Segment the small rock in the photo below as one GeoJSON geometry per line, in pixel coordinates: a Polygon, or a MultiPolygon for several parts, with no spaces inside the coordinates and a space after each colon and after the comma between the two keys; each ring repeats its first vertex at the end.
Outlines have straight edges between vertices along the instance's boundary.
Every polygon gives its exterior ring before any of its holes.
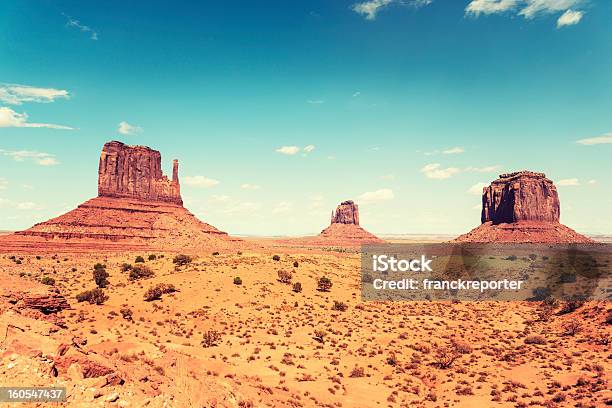
{"type": "Polygon", "coordinates": [[[107,396],[105,400],[108,402],[114,402],[118,400],[119,398],[119,394],[115,392],[107,396]]]}

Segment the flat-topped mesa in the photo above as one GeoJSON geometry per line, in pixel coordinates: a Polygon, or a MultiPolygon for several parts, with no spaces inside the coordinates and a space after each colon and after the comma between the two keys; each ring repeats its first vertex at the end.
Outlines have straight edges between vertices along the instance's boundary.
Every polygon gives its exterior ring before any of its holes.
{"type": "Polygon", "coordinates": [[[331,212],[331,224],[350,224],[359,225],[359,212],[358,205],[353,202],[353,201],[349,200],[343,202],[337,206],[336,210],[331,212]]]}
{"type": "Polygon", "coordinates": [[[560,218],[560,205],[557,191],[552,181],[547,178],[544,173],[540,173],[528,171],[520,171],[511,173],[501,174],[499,178],[483,189],[481,223],[492,222],[493,224],[512,223],[523,221],[532,221],[558,223],[560,218]]]}
{"type": "Polygon", "coordinates": [[[118,141],[112,141],[105,144],[100,157],[98,183],[98,197],[120,197],[136,199],[146,201],[158,201],[171,203],[179,205],[183,204],[180,192],[180,185],[178,177],[178,161],[174,159],[172,181],[162,174],[160,152],[145,146],[130,146],[118,141]]]}

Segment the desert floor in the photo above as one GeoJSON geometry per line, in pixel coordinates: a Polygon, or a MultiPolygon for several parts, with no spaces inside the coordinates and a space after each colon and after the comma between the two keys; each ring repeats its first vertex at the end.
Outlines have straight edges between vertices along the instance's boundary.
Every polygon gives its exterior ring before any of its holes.
{"type": "Polygon", "coordinates": [[[610,304],[602,302],[578,305],[507,302],[404,302],[386,303],[360,302],[359,256],[352,251],[273,246],[271,240],[263,240],[242,251],[193,254],[193,261],[180,267],[173,263],[174,253],[72,254],[0,254],[0,384],[7,386],[67,386],[68,406],[175,407],[401,407],[597,407],[612,403],[610,389],[610,304]],[[104,290],[109,299],[102,305],[76,301],[76,294],[96,287],[92,276],[95,263],[105,264],[109,283],[104,290]],[[56,290],[67,299],[72,309],[44,314],[36,310],[48,292],[56,290]],[[121,264],[134,264],[139,254],[155,276],[131,281],[121,264]],[[143,299],[146,290],[158,284],[174,285],[176,291],[151,302],[143,299]],[[317,278],[329,277],[334,285],[326,292],[317,290],[317,278]],[[278,270],[291,273],[291,284],[278,281],[278,270]],[[54,285],[42,285],[42,277],[54,278],[54,285]],[[302,292],[292,291],[295,282],[301,282],[302,292]]]}

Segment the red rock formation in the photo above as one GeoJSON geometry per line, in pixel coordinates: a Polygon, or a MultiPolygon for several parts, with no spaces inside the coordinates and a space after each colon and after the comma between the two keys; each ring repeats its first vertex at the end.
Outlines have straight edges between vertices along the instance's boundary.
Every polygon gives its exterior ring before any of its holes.
{"type": "Polygon", "coordinates": [[[229,243],[236,240],[214,227],[199,220],[182,205],[178,175],[178,161],[174,159],[172,181],[163,175],[161,169],[161,156],[159,152],[143,146],[128,146],[120,142],[114,141],[105,144],[100,158],[98,176],[98,197],[89,200],[67,213],[9,236],[0,237],[0,250],[25,251],[65,250],[69,251],[157,249],[161,250],[208,247],[222,248],[229,247],[229,243]]]}
{"type": "Polygon", "coordinates": [[[544,173],[537,173],[529,171],[520,171],[512,173],[503,174],[489,186],[483,189],[481,220],[481,225],[466,234],[460,236],[454,241],[461,242],[506,242],[519,243],[523,242],[540,243],[588,243],[592,240],[559,223],[560,215],[560,206],[557,191],[552,181],[545,177],[544,173]]]}
{"type": "Polygon", "coordinates": [[[331,224],[350,224],[359,225],[359,212],[358,207],[353,201],[349,200],[341,203],[331,215],[331,224]]]}
{"type": "Polygon", "coordinates": [[[182,205],[178,175],[178,160],[173,161],[173,177],[171,181],[163,174],[161,168],[161,156],[160,152],[144,146],[129,146],[117,141],[105,143],[100,158],[98,176],[98,197],[121,197],[137,199],[148,201],[162,201],[182,205]]]}

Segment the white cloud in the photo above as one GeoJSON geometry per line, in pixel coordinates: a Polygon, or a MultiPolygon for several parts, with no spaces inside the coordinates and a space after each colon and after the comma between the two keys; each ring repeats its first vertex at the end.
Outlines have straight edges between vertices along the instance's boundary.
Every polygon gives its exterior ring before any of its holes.
{"type": "Polygon", "coordinates": [[[226,195],[212,195],[208,200],[209,204],[225,203],[230,201],[230,197],[226,195]]]}
{"type": "Polygon", "coordinates": [[[556,184],[559,186],[579,186],[580,184],[578,179],[576,178],[571,178],[567,179],[558,180],[556,184]]]}
{"type": "Polygon", "coordinates": [[[446,168],[441,168],[441,165],[438,163],[432,163],[425,166],[420,170],[427,178],[436,179],[446,179],[461,171],[457,168],[452,167],[446,168]]]}
{"type": "Polygon", "coordinates": [[[259,185],[245,183],[241,185],[241,188],[247,190],[257,190],[261,188],[259,185]]]}
{"type": "Polygon", "coordinates": [[[593,179],[592,179],[588,181],[588,184],[591,185],[597,184],[597,180],[593,179]]]}
{"type": "Polygon", "coordinates": [[[292,204],[288,202],[279,202],[274,208],[271,212],[275,214],[284,213],[290,212],[292,208],[292,204]]]}
{"type": "Polygon", "coordinates": [[[568,9],[561,15],[557,21],[557,28],[560,28],[564,26],[568,26],[578,24],[581,20],[583,16],[583,11],[576,11],[568,9]]]}
{"type": "Polygon", "coordinates": [[[483,192],[483,189],[489,185],[489,184],[483,182],[479,182],[470,187],[467,191],[470,194],[474,195],[481,196],[483,192]]]}
{"type": "Polygon", "coordinates": [[[470,14],[474,16],[478,16],[481,14],[488,14],[501,13],[512,9],[516,7],[520,0],[472,0],[468,5],[465,10],[466,14],[470,14]]]}
{"type": "Polygon", "coordinates": [[[557,20],[557,27],[568,25],[576,24],[582,19],[584,12],[572,10],[573,7],[585,2],[582,0],[472,0],[465,9],[466,15],[477,17],[482,14],[486,15],[499,13],[510,12],[510,11],[527,19],[532,19],[541,14],[563,13],[561,17],[557,20]]]}
{"type": "Polygon", "coordinates": [[[62,13],[67,19],[66,27],[72,28],[76,28],[82,32],[88,33],[90,37],[90,39],[94,40],[98,40],[98,33],[95,31],[90,27],[86,25],[81,24],[78,20],[74,19],[68,15],[64,13],[62,13]]]}
{"type": "Polygon", "coordinates": [[[287,155],[293,155],[297,154],[300,150],[300,148],[296,146],[283,146],[277,149],[276,148],[276,152],[287,155]]]}
{"type": "Polygon", "coordinates": [[[374,20],[379,10],[389,5],[393,0],[370,0],[360,3],[356,3],[352,5],[352,10],[357,13],[364,16],[368,20],[374,20]]]}
{"type": "Polygon", "coordinates": [[[259,211],[261,207],[261,203],[249,202],[239,202],[241,203],[236,203],[229,206],[223,210],[224,213],[229,214],[251,214],[259,211]]]}
{"type": "Polygon", "coordinates": [[[143,131],[142,127],[132,125],[122,120],[119,124],[118,128],[118,132],[124,135],[132,135],[137,133],[141,133],[143,131]]]}
{"type": "Polygon", "coordinates": [[[393,180],[395,179],[395,175],[392,173],[388,174],[385,175],[381,176],[380,175],[380,179],[388,181],[393,180]]]}
{"type": "Polygon", "coordinates": [[[205,188],[213,187],[219,184],[219,181],[202,176],[184,176],[183,179],[183,183],[187,185],[196,187],[205,188]]]}
{"type": "Polygon", "coordinates": [[[61,125],[41,123],[35,123],[27,122],[28,116],[26,113],[18,113],[7,107],[0,107],[0,128],[7,128],[11,127],[24,128],[45,128],[67,130],[75,130],[71,127],[61,125]]]}
{"type": "Polygon", "coordinates": [[[612,133],[610,133],[597,137],[587,138],[579,140],[576,141],[576,143],[584,145],[589,145],[608,144],[612,144],[612,133]]]}
{"type": "Polygon", "coordinates": [[[51,88],[42,88],[24,85],[12,84],[0,84],[0,101],[9,104],[16,105],[20,105],[24,102],[50,103],[59,98],[63,98],[68,99],[70,96],[68,91],[51,88]]]}
{"type": "Polygon", "coordinates": [[[357,97],[361,95],[361,92],[359,91],[357,91],[353,93],[352,96],[353,97],[357,97]]]}
{"type": "Polygon", "coordinates": [[[53,154],[43,152],[29,151],[25,150],[17,151],[11,151],[0,149],[0,155],[11,157],[16,161],[21,162],[28,160],[33,160],[37,165],[48,166],[60,164],[53,154]]]}
{"type": "Polygon", "coordinates": [[[16,208],[19,210],[40,210],[44,208],[44,207],[35,203],[31,202],[21,202],[16,204],[16,208]]]}
{"type": "Polygon", "coordinates": [[[490,165],[492,166],[476,167],[472,167],[472,166],[465,168],[466,173],[467,172],[486,173],[499,171],[501,169],[501,165],[490,165]]]}
{"type": "Polygon", "coordinates": [[[0,190],[5,189],[8,185],[9,184],[7,180],[3,178],[0,178],[0,190]]]}
{"type": "Polygon", "coordinates": [[[454,147],[442,151],[443,154],[458,154],[463,153],[465,152],[464,148],[460,147],[454,147]]]}
{"type": "Polygon", "coordinates": [[[309,153],[315,150],[315,146],[313,145],[308,145],[304,147],[303,150],[305,153],[309,153]]]}
{"type": "Polygon", "coordinates": [[[388,201],[394,199],[394,194],[392,190],[387,188],[383,188],[375,191],[370,192],[366,192],[359,196],[359,201],[364,202],[375,202],[388,201]]]}
{"type": "Polygon", "coordinates": [[[326,102],[323,100],[307,100],[306,102],[309,104],[322,104],[326,102]]]}

